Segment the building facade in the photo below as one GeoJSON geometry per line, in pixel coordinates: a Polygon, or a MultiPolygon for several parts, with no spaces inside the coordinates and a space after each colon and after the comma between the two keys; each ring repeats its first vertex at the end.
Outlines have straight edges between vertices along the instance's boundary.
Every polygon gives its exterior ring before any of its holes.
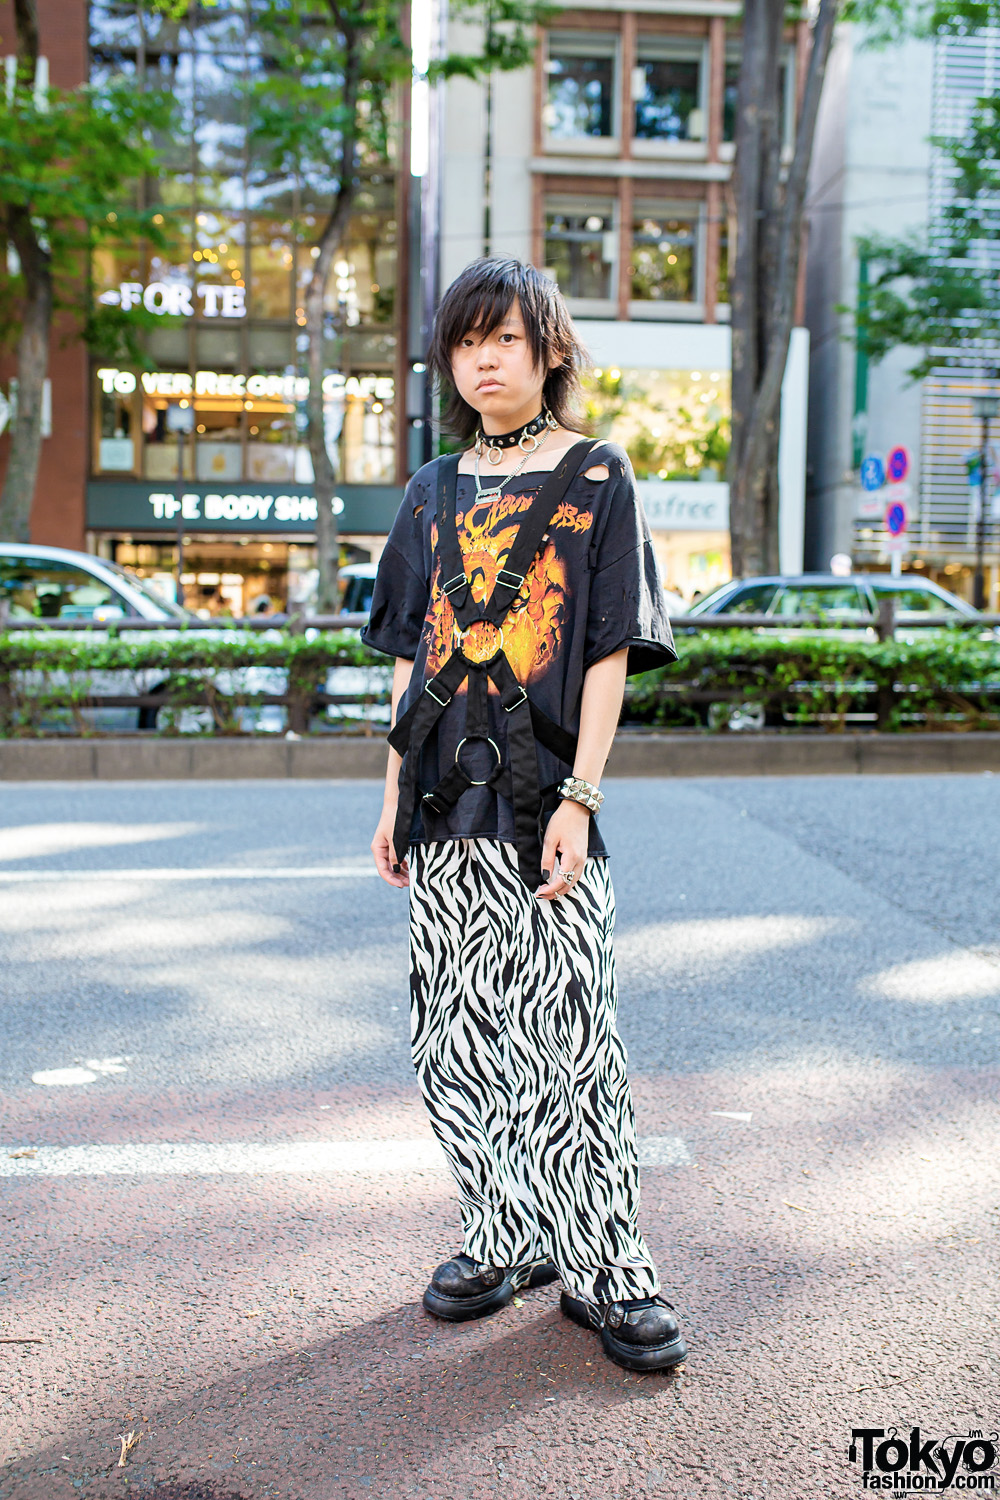
{"type": "MultiPolygon", "coordinates": [[[[434,413],[422,359],[435,296],[470,259],[487,252],[513,253],[545,268],[562,286],[593,357],[585,398],[596,431],[625,445],[636,468],[667,582],[690,598],[729,575],[728,490],[723,480],[730,421],[728,267],[733,234],[730,198],[739,49],[739,0],[597,0],[560,14],[539,33],[534,64],[520,72],[414,90],[412,156],[409,99],[401,99],[391,159],[366,168],[329,296],[323,391],[327,443],[337,456],[339,520],[346,561],[377,560],[408,474],[435,451],[434,413]]],[[[45,438],[32,527],[34,540],[96,551],[171,589],[180,570],[185,603],[208,614],[308,602],[315,580],[315,502],[305,424],[304,294],[323,194],[254,158],[244,90],[268,66],[244,0],[195,5],[181,23],[140,0],[95,0],[76,6],[39,0],[42,42],[56,86],[122,73],[174,93],[180,117],[156,179],[138,185],[144,206],[161,210],[166,243],[102,248],[92,263],[93,300],[140,324],[144,363],[89,356],[74,329],[60,328],[51,350],[51,434],[45,438]]],[[[782,562],[789,570],[801,566],[807,334],[794,332],[782,413],[782,562]]],[[[435,0],[415,0],[414,48],[478,50],[482,40],[465,22],[450,22],[435,0]]],[[[791,142],[809,40],[802,25],[786,34],[781,72],[786,141],[791,142]]]]}
{"type": "MultiPolygon", "coordinates": [[[[837,36],[820,114],[811,185],[806,318],[811,336],[806,559],[815,567],[827,567],[832,554],[849,553],[857,566],[884,568],[890,563],[883,515],[890,498],[898,492],[909,512],[903,565],[971,598],[979,496],[973,459],[983,436],[970,404],[976,394],[1000,393],[1000,382],[977,361],[958,362],[916,383],[908,375],[921,351],[899,348],[874,365],[852,339],[852,314],[866,273],[857,248],[861,235],[920,236],[936,221],[952,192],[946,159],[932,144],[933,138],[961,136],[976,101],[1000,88],[1000,34],[908,41],[890,48],[872,47],[860,27],[844,26],[837,36]],[[898,447],[907,450],[908,472],[900,488],[864,491],[859,467],[866,456],[882,459],[898,447]]],[[[998,607],[998,523],[994,505],[987,528],[988,604],[998,607]]]]}
{"type": "MultiPolygon", "coordinates": [[[[146,208],[160,207],[167,245],[139,244],[98,250],[92,264],[93,300],[149,325],[138,334],[146,367],[85,354],[78,338],[52,344],[52,436],[46,437],[32,529],[35,540],[93,550],[171,587],[182,543],[185,603],[210,612],[249,613],[264,594],[276,608],[307,600],[314,583],[315,500],[305,426],[304,293],[325,198],[306,182],[270,171],[253,156],[247,125],[245,87],[267,64],[244,4],[195,6],[182,24],[137,0],[98,0],[72,7],[41,0],[41,33],[53,83],[66,86],[119,73],[174,94],[179,128],[161,147],[161,174],[136,186],[146,208]]],[[[365,169],[328,297],[324,420],[328,444],[337,454],[339,516],[347,561],[371,556],[391,524],[408,471],[396,400],[407,366],[406,329],[408,174],[391,161],[365,169]]]]}
{"type": "MultiPolygon", "coordinates": [[[[489,252],[515,254],[545,268],[559,282],[594,360],[587,384],[588,413],[598,432],[623,444],[636,470],[667,583],[689,598],[729,577],[728,490],[723,478],[730,423],[729,249],[734,239],[730,189],[740,48],[737,0],[635,0],[614,4],[596,2],[562,12],[540,31],[533,70],[494,77],[487,86],[457,78],[448,86],[442,134],[441,274],[444,285],[475,255],[489,252]]],[[[781,507],[783,567],[801,567],[804,490],[807,333],[799,327],[793,335],[782,410],[781,507]]],[[[809,42],[805,26],[787,32],[780,72],[786,144],[790,149],[809,42]]],[[[452,26],[451,35],[464,43],[470,28],[452,26]]]]}

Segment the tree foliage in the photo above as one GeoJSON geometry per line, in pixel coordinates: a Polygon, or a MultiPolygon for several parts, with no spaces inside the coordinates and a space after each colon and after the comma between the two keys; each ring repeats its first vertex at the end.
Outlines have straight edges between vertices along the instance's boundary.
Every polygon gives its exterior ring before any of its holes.
{"type": "Polygon", "coordinates": [[[37,86],[39,47],[36,0],[15,0],[16,71],[11,87],[0,96],[0,238],[14,250],[13,270],[0,299],[0,336],[16,342],[18,395],[6,475],[0,499],[0,537],[26,541],[40,453],[42,404],[53,318],[59,308],[69,309],[90,346],[120,348],[129,340],[119,320],[91,309],[87,273],[90,253],[102,242],[162,237],[155,213],[123,198],[121,184],[138,181],[154,162],[151,132],[168,126],[172,102],[163,94],[140,91],[125,77],[68,90],[37,86]]]}
{"type": "Polygon", "coordinates": [[[954,360],[993,359],[1000,335],[1000,95],[977,101],[962,137],[934,139],[933,143],[949,161],[952,196],[936,224],[903,238],[864,236],[857,247],[869,266],[869,294],[855,311],[856,332],[875,361],[899,346],[912,348],[917,356],[909,374],[914,381],[954,360]]]}
{"type": "MultiPolygon", "coordinates": [[[[399,93],[412,77],[413,61],[407,30],[411,6],[403,0],[263,0],[254,16],[255,32],[268,63],[266,74],[249,85],[251,149],[264,170],[297,179],[307,200],[316,206],[311,275],[303,297],[310,391],[307,406],[309,440],[318,508],[317,539],[320,613],[335,607],[338,539],[332,504],[337,477],[325,420],[322,381],[342,333],[329,289],[351,213],[365,181],[399,151],[399,93]]],[[[482,48],[433,57],[427,74],[430,81],[457,75],[475,78],[489,72],[523,67],[531,58],[534,24],[550,11],[536,0],[461,0],[450,8],[451,19],[484,20],[482,48]]]]}

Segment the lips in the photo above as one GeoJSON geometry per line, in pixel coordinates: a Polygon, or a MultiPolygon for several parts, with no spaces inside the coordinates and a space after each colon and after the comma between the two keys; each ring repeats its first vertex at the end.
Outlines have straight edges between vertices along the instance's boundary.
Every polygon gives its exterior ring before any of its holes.
{"type": "Polygon", "coordinates": [[[486,391],[500,389],[502,388],[501,383],[493,380],[487,380],[479,383],[476,388],[477,391],[486,391]]]}

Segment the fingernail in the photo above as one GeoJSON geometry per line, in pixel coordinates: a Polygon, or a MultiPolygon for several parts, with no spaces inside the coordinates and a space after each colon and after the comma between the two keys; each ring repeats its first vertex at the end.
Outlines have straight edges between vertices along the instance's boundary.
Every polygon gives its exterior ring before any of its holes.
{"type": "Polygon", "coordinates": [[[548,869],[543,869],[542,872],[543,879],[543,883],[548,883],[551,877],[551,873],[548,869]]]}

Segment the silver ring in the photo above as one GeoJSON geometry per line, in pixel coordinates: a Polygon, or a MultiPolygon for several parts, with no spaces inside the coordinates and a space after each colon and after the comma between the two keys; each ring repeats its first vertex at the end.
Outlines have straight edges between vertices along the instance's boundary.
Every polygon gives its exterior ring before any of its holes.
{"type": "Polygon", "coordinates": [[[561,872],[561,877],[567,884],[571,884],[576,878],[576,874],[573,870],[561,872]]]}

